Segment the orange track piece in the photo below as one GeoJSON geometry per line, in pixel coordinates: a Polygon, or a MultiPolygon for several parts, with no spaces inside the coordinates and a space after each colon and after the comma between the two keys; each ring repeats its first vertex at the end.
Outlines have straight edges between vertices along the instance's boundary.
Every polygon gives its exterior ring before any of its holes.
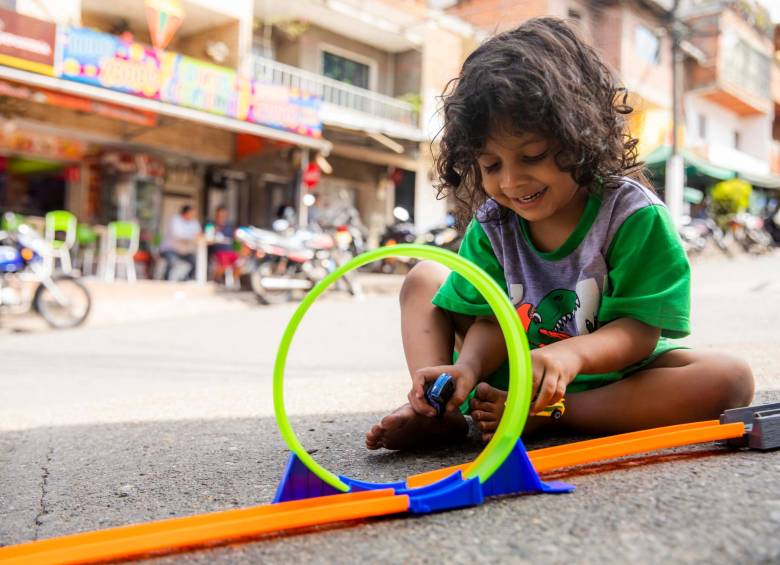
{"type": "Polygon", "coordinates": [[[734,424],[716,425],[706,422],[699,426],[675,430],[655,429],[656,433],[636,438],[622,438],[620,435],[602,439],[611,439],[612,441],[589,445],[571,444],[571,449],[544,454],[537,453],[531,461],[539,474],[556,469],[600,461],[649,451],[712,441],[740,437],[744,434],[744,424],[740,422],[734,424]]]}
{"type": "Polygon", "coordinates": [[[404,512],[408,510],[409,502],[408,496],[395,495],[393,488],[382,490],[342,494],[159,521],[77,534],[0,548],[0,561],[4,564],[62,564],[83,563],[139,557],[149,553],[201,546],[312,526],[404,512]]]}
{"type": "MultiPolygon", "coordinates": [[[[710,420],[644,430],[529,451],[528,455],[536,470],[540,473],[558,468],[599,461],[653,450],[702,442],[739,437],[744,433],[744,426],[740,424],[721,425],[717,420],[710,420]]],[[[407,486],[411,488],[426,486],[444,478],[459,470],[464,471],[471,463],[467,463],[410,476],[407,480],[407,486]]]]}

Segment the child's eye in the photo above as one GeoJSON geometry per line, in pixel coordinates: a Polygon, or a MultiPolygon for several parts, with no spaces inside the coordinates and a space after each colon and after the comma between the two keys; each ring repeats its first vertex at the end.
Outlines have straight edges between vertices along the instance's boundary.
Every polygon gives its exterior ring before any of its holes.
{"type": "Polygon", "coordinates": [[[536,155],[532,155],[523,157],[523,161],[527,163],[535,163],[543,160],[547,156],[548,152],[548,150],[543,151],[543,152],[536,155]]]}
{"type": "Polygon", "coordinates": [[[500,165],[499,163],[495,163],[487,166],[483,164],[483,168],[487,173],[491,173],[495,172],[499,169],[500,165]]]}

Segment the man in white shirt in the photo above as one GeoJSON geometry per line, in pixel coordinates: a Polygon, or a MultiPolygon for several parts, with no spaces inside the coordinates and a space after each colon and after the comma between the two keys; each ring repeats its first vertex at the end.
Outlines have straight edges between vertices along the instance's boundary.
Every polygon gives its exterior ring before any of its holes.
{"type": "Polygon", "coordinates": [[[201,227],[195,216],[195,212],[191,205],[183,205],[179,213],[171,218],[166,232],[164,241],[160,248],[161,254],[166,261],[166,266],[163,278],[168,281],[173,264],[178,260],[188,263],[190,268],[184,280],[188,280],[194,277],[197,245],[197,241],[201,233],[201,227]]]}

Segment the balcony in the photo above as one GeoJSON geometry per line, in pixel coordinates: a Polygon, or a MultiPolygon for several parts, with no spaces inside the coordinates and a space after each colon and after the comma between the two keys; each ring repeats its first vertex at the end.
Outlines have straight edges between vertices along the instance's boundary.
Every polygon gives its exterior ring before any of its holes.
{"type": "Polygon", "coordinates": [[[266,58],[254,56],[254,78],[259,81],[301,90],[321,97],[323,101],[321,116],[324,124],[349,129],[378,132],[395,137],[421,142],[425,137],[419,126],[419,114],[411,104],[376,92],[358,87],[266,58]]]}

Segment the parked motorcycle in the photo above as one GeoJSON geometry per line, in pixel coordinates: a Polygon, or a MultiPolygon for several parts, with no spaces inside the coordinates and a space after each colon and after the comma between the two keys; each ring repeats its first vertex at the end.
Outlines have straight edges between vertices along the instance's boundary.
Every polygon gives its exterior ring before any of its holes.
{"type": "Polygon", "coordinates": [[[780,246],[780,205],[775,210],[769,213],[764,220],[764,227],[771,237],[775,246],[780,246]]]}
{"type": "Polygon", "coordinates": [[[764,228],[764,219],[746,212],[742,212],[731,217],[729,222],[730,228],[734,238],[742,247],[746,252],[753,253],[765,253],[771,251],[773,247],[773,241],[771,236],[768,231],[764,228]]]}
{"type": "MultiPolygon", "coordinates": [[[[265,304],[277,304],[290,300],[294,292],[308,290],[336,269],[351,255],[347,254],[339,261],[340,251],[333,237],[326,233],[320,233],[307,230],[293,230],[285,220],[276,220],[273,231],[252,227],[239,228],[236,233],[237,238],[254,252],[253,262],[250,267],[250,278],[251,286],[259,301],[265,304]]],[[[348,274],[339,281],[351,295],[360,295],[360,286],[348,274]]]]}
{"type": "Polygon", "coordinates": [[[0,232],[0,311],[16,314],[22,314],[34,310],[53,328],[70,328],[82,324],[88,316],[91,306],[90,292],[75,278],[63,275],[53,276],[45,266],[45,258],[50,251],[49,244],[28,225],[22,224],[12,230],[0,232]]]}
{"type": "MultiPolygon", "coordinates": [[[[396,207],[393,211],[395,222],[387,227],[384,233],[380,239],[380,246],[389,246],[408,243],[415,243],[418,239],[418,234],[414,224],[409,221],[411,217],[408,211],[402,207],[396,207]]],[[[406,257],[388,257],[378,262],[375,268],[383,273],[389,274],[394,273],[405,274],[409,272],[417,260],[406,257]]]]}
{"type": "Polygon", "coordinates": [[[729,238],[712,218],[691,218],[685,215],[682,220],[682,224],[679,229],[679,234],[684,248],[689,255],[695,255],[704,251],[711,241],[712,242],[727,256],[733,255],[729,243],[729,238]]]}

